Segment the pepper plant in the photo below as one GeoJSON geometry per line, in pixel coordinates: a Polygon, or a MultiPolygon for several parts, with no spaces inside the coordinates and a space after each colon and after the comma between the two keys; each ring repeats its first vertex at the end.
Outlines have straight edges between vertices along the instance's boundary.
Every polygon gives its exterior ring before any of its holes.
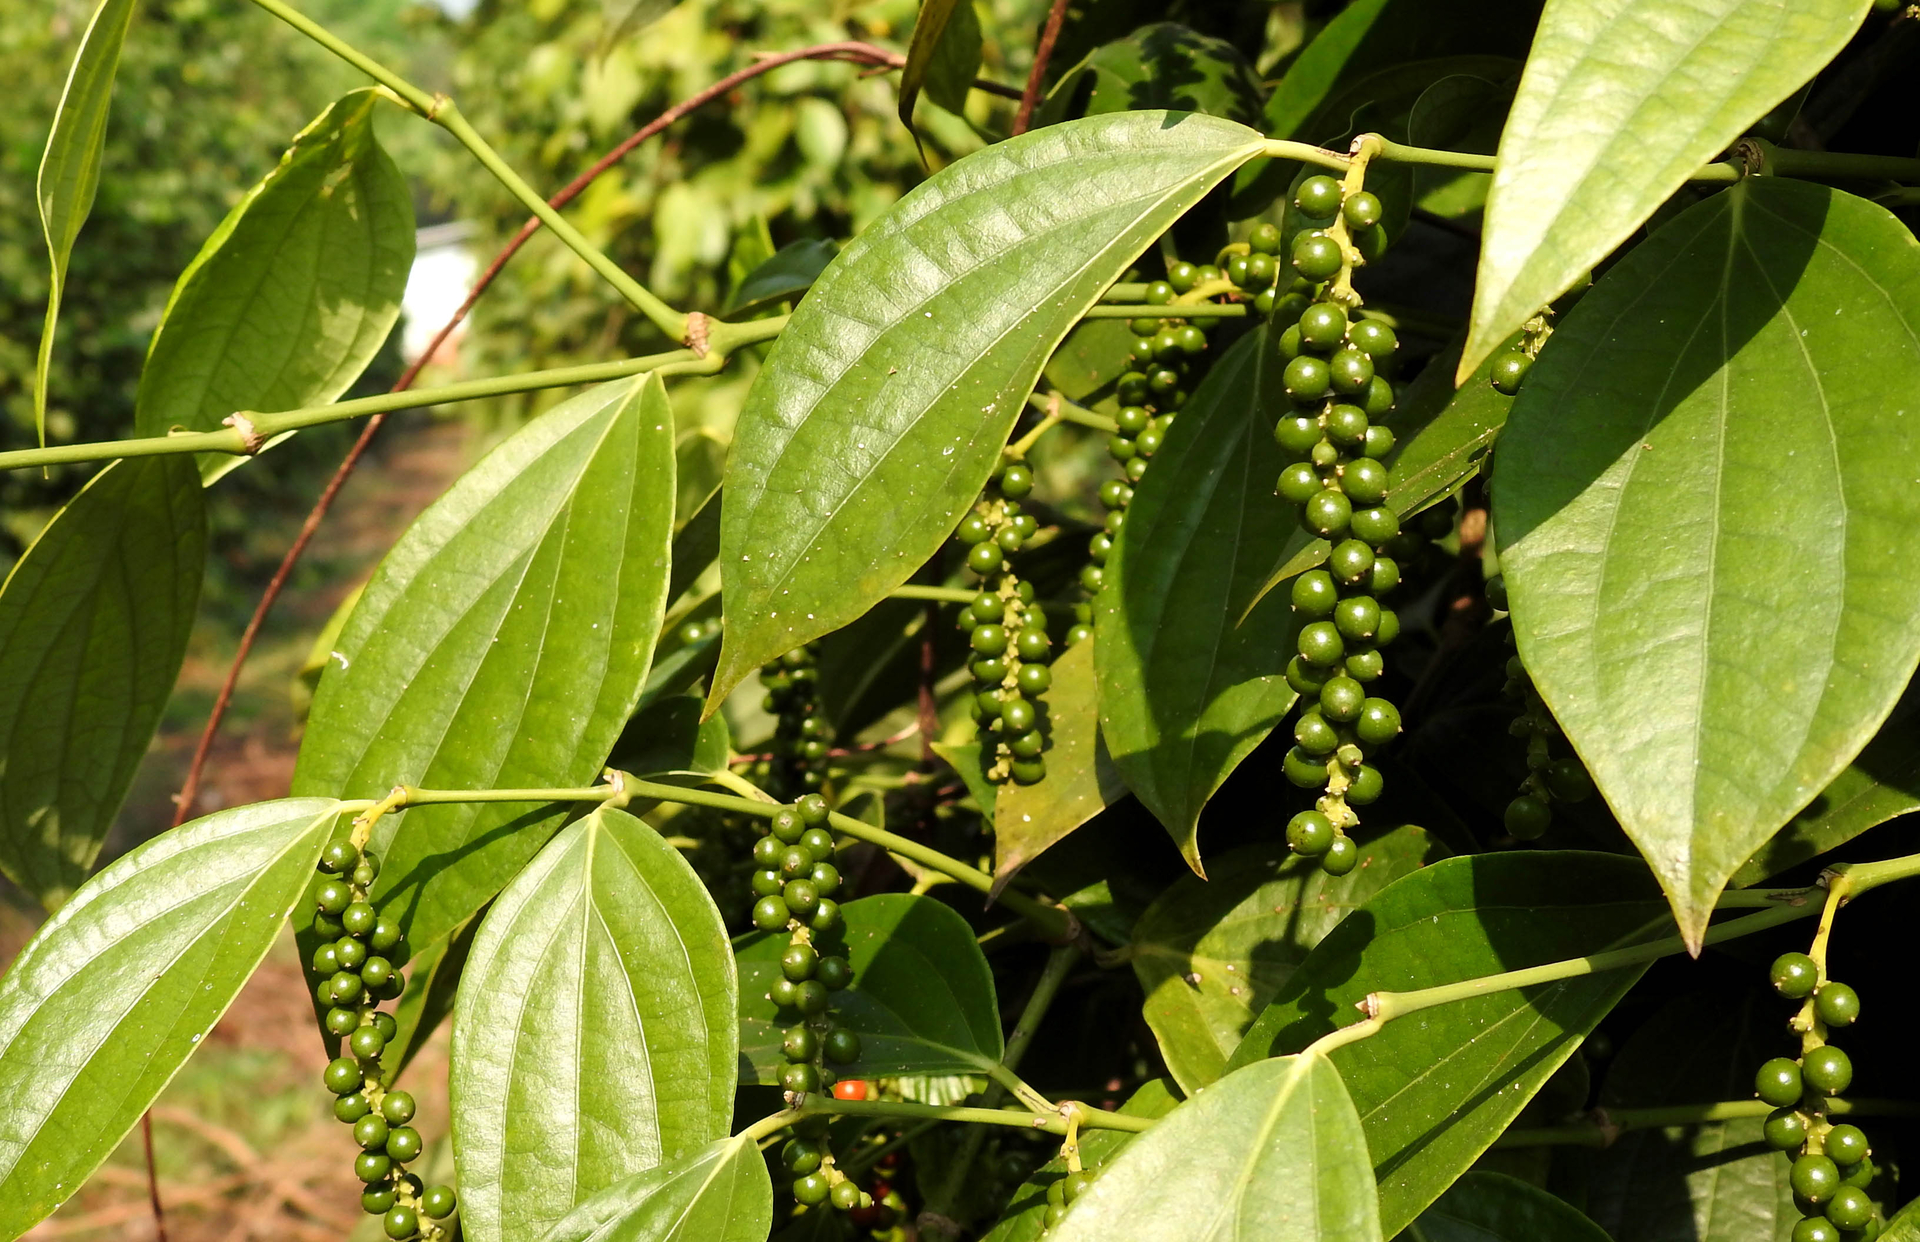
{"type": "MultiPolygon", "coordinates": [[[[81,1187],[205,1037],[290,920],[309,971],[327,1092],[376,1228],[402,1240],[1181,1239],[1831,1242],[1920,1236],[1899,1176],[1920,1094],[1898,1027],[1911,927],[1876,889],[1919,877],[1920,755],[1906,691],[1920,655],[1920,282],[1914,134],[1881,122],[1913,72],[1920,13],[1857,0],[1500,0],[1488,5],[1365,0],[1294,26],[1259,5],[1048,13],[1025,93],[983,78],[975,7],[925,0],[902,53],[859,43],[819,51],[901,71],[899,137],[936,112],[992,140],[941,167],[850,239],[802,238],[741,268],[726,306],[672,307],[574,228],[446,99],[404,81],[280,0],[254,0],[371,79],[312,121],[183,273],[150,347],[128,438],[0,452],[0,467],[99,463],[0,589],[0,868],[53,912],[0,984],[0,1234],[20,1236],[81,1187]],[[290,797],[211,813],[92,868],[182,661],[220,478],[306,426],[467,399],[571,388],[456,480],[403,534],[329,635],[290,797]],[[409,194],[375,126],[435,123],[663,338],[656,353],[341,401],[393,325],[414,237],[409,194]],[[712,429],[676,426],[675,395],[744,370],[721,478],[704,469],[712,429]],[[406,1074],[423,1039],[451,1021],[450,1118],[422,1117],[406,1074]],[[430,1183],[411,1168],[446,1130],[454,1176],[430,1183]]],[[[131,0],[103,0],[81,44],[42,163],[38,194],[55,277],[40,358],[59,348],[59,283],[91,202],[131,0]]],[[[617,37],[648,37],[644,4],[611,16],[617,37]]]]}

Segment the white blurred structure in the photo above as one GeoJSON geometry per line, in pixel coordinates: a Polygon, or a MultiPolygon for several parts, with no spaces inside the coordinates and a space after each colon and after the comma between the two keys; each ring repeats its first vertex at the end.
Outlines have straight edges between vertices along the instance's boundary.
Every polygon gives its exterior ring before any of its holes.
{"type": "MultiPolygon", "coordinates": [[[[476,230],[470,222],[456,221],[419,229],[416,236],[416,254],[403,296],[402,354],[409,361],[415,359],[464,300],[480,267],[466,244],[476,230]]],[[[464,322],[443,344],[432,361],[433,365],[449,365],[454,361],[466,326],[464,322]]]]}

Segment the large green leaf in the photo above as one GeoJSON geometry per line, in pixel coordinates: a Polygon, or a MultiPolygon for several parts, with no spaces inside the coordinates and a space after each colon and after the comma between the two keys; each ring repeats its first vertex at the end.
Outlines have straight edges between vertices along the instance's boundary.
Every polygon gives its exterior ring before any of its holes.
{"type": "Polygon", "coordinates": [[[1707,0],[1685,5],[1666,0],[1548,0],[1503,135],[1489,197],[1469,334],[1458,372],[1468,375],[1511,333],[1629,237],[1689,176],[1820,70],[1846,45],[1868,10],[1868,0],[1707,0]]]}
{"type": "MultiPolygon", "coordinates": [[[[277,167],[247,193],[220,224],[176,284],[142,373],[136,404],[136,434],[156,437],[175,427],[210,431],[236,411],[290,409],[332,402],[351,385],[384,342],[395,321],[414,252],[414,216],[407,182],[375,140],[372,117],[381,95],[372,88],[350,92],[301,131],[277,167]]],[[[204,471],[216,477],[244,458],[214,458],[204,471]]]]}
{"type": "Polygon", "coordinates": [[[48,308],[37,355],[33,394],[35,427],[44,444],[48,377],[68,263],[76,239],[90,212],[97,189],[114,80],[124,40],[136,8],[135,0],[101,0],[89,21],[67,79],[38,172],[35,195],[51,265],[48,308]]]}
{"type": "MultiPolygon", "coordinates": [[[[1614,855],[1539,851],[1465,856],[1442,861],[1395,882],[1335,928],[1302,962],[1229,1061],[1229,1068],[1299,1049],[1359,1017],[1355,1008],[1370,992],[1415,990],[1586,955],[1672,932],[1656,885],[1638,861],[1614,855]]],[[[1641,973],[1643,966],[1577,977],[1538,987],[1485,994],[1410,1015],[1330,1054],[1361,1115],[1379,1186],[1383,1224],[1389,1235],[1406,1226],[1490,1145],[1641,973]]]]}
{"type": "Polygon", "coordinates": [[[111,1152],[213,1027],[274,942],[290,909],[304,892],[339,805],[331,799],[287,799],[223,811],[157,836],[103,869],[46,922],[0,981],[0,1090],[8,1102],[0,1128],[0,1236],[15,1238],[63,1204],[111,1152]]]}
{"type": "Polygon", "coordinates": [[[960,159],[906,195],[832,262],[797,309],[756,380],[740,417],[727,474],[722,556],[727,630],[709,711],[761,663],[858,618],[937,550],[984,485],[1044,363],[1079,316],[1171,222],[1260,146],[1259,134],[1230,122],[1195,114],[1122,113],[1045,127],[960,159]]]}
{"type": "Polygon", "coordinates": [[[1181,1106],[1131,1143],[1047,1234],[1051,1242],[1257,1242],[1284,1237],[1287,1242],[1377,1242],[1383,1236],[1365,1142],[1354,1106],[1333,1064],[1320,1055],[1263,1061],[1240,1069],[1181,1106]]]}
{"type": "Polygon", "coordinates": [[[1222,1076],[1229,1058],[1257,1017],[1315,945],[1343,919],[1392,882],[1445,854],[1422,828],[1403,825],[1362,845],[1359,865],[1341,878],[1328,875],[1317,863],[1289,853],[1283,841],[1243,847],[1220,858],[1207,879],[1183,876],[1145,911],[1132,932],[1132,964],[1146,997],[1143,1013],[1170,1071],[1189,1096],[1222,1076]]]}
{"type": "MultiPolygon", "coordinates": [[[[1402,1242],[1612,1242],[1606,1232],[1564,1200],[1516,1178],[1493,1172],[1473,1171],[1464,1175],[1407,1229],[1402,1242]]],[[[1641,1234],[1630,1235],[1637,1242],[1649,1242],[1641,1234]]]]}
{"type": "Polygon", "coordinates": [[[463,1230],[474,1242],[535,1237],[594,1193],[664,1163],[689,1159],[728,1133],[736,1081],[738,1037],[733,1008],[734,962],[718,910],[691,866],[643,822],[621,810],[601,807],[558,834],[494,902],[473,942],[456,1001],[449,1081],[463,1230]]]}
{"type": "MultiPolygon", "coordinates": [[[[1048,1205],[1047,1192],[1050,1185],[1068,1175],[1066,1160],[1057,1156],[1032,1175],[1014,1192],[999,1220],[981,1242],[1037,1242],[1048,1235],[1045,1220],[1048,1205]]],[[[1082,1129],[1078,1135],[1079,1153],[1083,1168],[1096,1174],[1112,1163],[1136,1135],[1127,1131],[1103,1129],[1082,1129]]],[[[1152,1079],[1140,1087],[1117,1111],[1123,1115],[1158,1119],[1170,1112],[1182,1101],[1166,1079],[1152,1079]]]]}
{"type": "Polygon", "coordinates": [[[1846,766],[1880,727],[1920,661],[1920,561],[1907,554],[1920,512],[1920,426],[1901,417],[1911,393],[1920,389],[1920,243],[1884,208],[1826,188],[1768,178],[1746,182],[1683,213],[1626,256],[1564,320],[1515,403],[1494,468],[1494,511],[1521,657],[1624,828],[1662,879],[1684,934],[1697,940],[1727,877],[1846,766]]]}
{"type": "Polygon", "coordinates": [[[720,1140],[691,1155],[635,1175],[591,1196],[544,1234],[530,1233],[526,1237],[542,1237],[544,1242],[764,1242],[772,1225],[772,1185],[766,1162],[755,1143],[741,1136],[720,1140]]]}
{"type": "Polygon", "coordinates": [[[1728,882],[1734,887],[1750,886],[1820,855],[1889,820],[1920,809],[1920,720],[1911,719],[1887,725],[1831,783],[1737,870],[1728,882]]]}
{"type": "MultiPolygon", "coordinates": [[[[1606,1148],[1585,1157],[1588,1211],[1615,1238],[1646,1242],[1787,1242],[1800,1215],[1793,1205],[1788,1158],[1764,1145],[1761,1118],[1630,1131],[1606,1148]]],[[[1607,1107],[1661,1107],[1750,1097],[1755,1068],[1785,1045],[1784,1007],[1771,995],[1700,990],[1669,1003],[1644,1024],[1622,1048],[1606,1078],[1599,1102],[1607,1107]]]]}
{"type": "Polygon", "coordinates": [[[17,562],[0,590],[0,833],[0,871],[52,909],[85,879],[152,737],[181,665],[198,604],[207,536],[205,504],[196,471],[182,457],[119,460],[102,471],[60,512],[17,562]]]}
{"type": "Polygon", "coordinates": [[[1047,775],[1031,785],[1010,784],[1000,787],[988,809],[994,828],[996,878],[1002,881],[1039,854],[1128,793],[1099,730],[1094,651],[1091,643],[1082,642],[1062,652],[1052,665],[1052,683],[1044,699],[1048,734],[1047,775]]]}
{"type": "MultiPolygon", "coordinates": [[[[475,789],[582,785],[595,777],[636,704],[661,623],[674,499],[673,424],[659,378],[596,387],[531,422],[468,472],[415,522],[378,569],[338,642],[340,657],[320,680],[294,779],[294,790],[379,798],[398,782],[432,788],[475,789]]],[[[410,939],[423,945],[449,932],[494,896],[559,826],[564,809],[523,804],[465,804],[415,808],[382,820],[371,844],[383,862],[374,902],[401,918],[410,939]]]]}
{"type": "Polygon", "coordinates": [[[1910,1203],[1888,1222],[1886,1229],[1880,1234],[1880,1242],[1920,1242],[1920,1200],[1910,1203]]]}
{"type": "MultiPolygon", "coordinates": [[[[885,893],[843,904],[844,929],[821,944],[846,956],[855,973],[852,986],[834,997],[839,1022],[861,1035],[861,1058],[843,1072],[846,1077],[977,1072],[997,1062],[1005,1049],[991,972],[966,921],[933,897],[885,893]]],[[[784,933],[754,933],[737,941],[742,1081],[774,1082],[785,1061],[780,1044],[787,1024],[767,995],[789,941],[784,933]]]]}
{"type": "Polygon", "coordinates": [[[1214,365],[1179,417],[1138,488],[1106,569],[1108,583],[1097,598],[1096,667],[1100,687],[1101,731],[1128,786],[1165,825],[1191,866],[1200,871],[1197,831],[1200,811],[1227,776],[1268,735],[1298,697],[1283,677],[1299,623],[1285,598],[1265,599],[1242,620],[1231,615],[1222,602],[1250,597],[1297,527],[1273,483],[1288,460],[1272,436],[1273,411],[1285,407],[1280,359],[1264,325],[1241,339],[1214,365]]]}

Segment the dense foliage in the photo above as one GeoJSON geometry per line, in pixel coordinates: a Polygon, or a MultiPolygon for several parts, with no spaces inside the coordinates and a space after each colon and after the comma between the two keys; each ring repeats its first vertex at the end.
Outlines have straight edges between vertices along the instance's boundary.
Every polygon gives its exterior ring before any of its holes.
{"type": "MultiPolygon", "coordinates": [[[[830,25],[804,4],[483,5],[448,96],[421,88],[279,0],[253,2],[374,79],[323,106],[182,267],[138,357],[51,354],[49,409],[137,364],[137,389],[99,445],[62,417],[0,467],[94,470],[0,587],[0,869],[52,913],[0,982],[0,1235],[23,1235],[94,1174],[292,924],[370,1229],[405,1240],[1184,1239],[1869,1242],[1920,1237],[1900,1176],[1920,1098],[1902,1028],[1920,762],[1908,688],[1920,658],[1920,425],[1904,418],[1920,387],[1919,12],[1849,0],[1168,5],[1096,0],[1051,14],[945,0],[867,6],[830,25]],[[268,446],[378,411],[468,400],[507,401],[500,442],[402,533],[328,641],[289,797],[213,813],[93,868],[179,667],[208,555],[209,496],[259,476],[268,446]],[[500,241],[531,211],[542,229],[480,321],[490,379],[354,398],[394,326],[416,232],[406,161],[500,241]],[[845,45],[742,83],[603,174],[562,214],[521,178],[559,182],[675,99],[811,40],[845,45]],[[450,1118],[423,1116],[409,1065],[438,1026],[451,1023],[450,1118]],[[439,1128],[451,1132],[452,1182],[419,1176],[439,1128]],[[381,144],[420,118],[448,143],[381,144]]],[[[114,262],[87,219],[120,73],[186,58],[124,0],[101,0],[54,118],[36,193],[55,277],[114,262]]]]}

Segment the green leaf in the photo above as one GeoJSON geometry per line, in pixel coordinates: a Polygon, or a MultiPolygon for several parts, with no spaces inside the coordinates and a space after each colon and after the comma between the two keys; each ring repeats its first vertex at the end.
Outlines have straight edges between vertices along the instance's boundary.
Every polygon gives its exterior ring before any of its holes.
{"type": "MultiPolygon", "coordinates": [[[[1511,73],[1480,72],[1451,74],[1433,83],[1419,96],[1407,118],[1407,138],[1413,145],[1494,156],[1518,82],[1520,67],[1516,62],[1511,73]]],[[[1477,229],[1491,184],[1491,173],[1435,166],[1412,166],[1417,204],[1423,210],[1477,229]]]]}
{"type": "Polygon", "coordinates": [[[912,107],[922,85],[931,101],[950,112],[960,116],[982,63],[982,33],[974,0],[923,0],[903,68],[899,110],[902,121],[911,128],[912,107]]]}
{"type": "Polygon", "coordinates": [[[1888,724],[1832,782],[1736,871],[1729,881],[1729,887],[1751,886],[1838,847],[1869,829],[1920,808],[1920,720],[1911,719],[1888,724]]]}
{"type": "Polygon", "coordinates": [[[608,765],[637,776],[645,777],[680,772],[713,772],[726,770],[730,752],[730,737],[726,721],[718,715],[703,721],[699,697],[677,693],[644,706],[628,721],[609,758],[608,765]]]}
{"type": "MultiPolygon", "coordinates": [[[[1005,1049],[991,972],[966,921],[946,905],[930,897],[895,893],[868,897],[843,904],[844,931],[822,943],[844,954],[855,972],[852,986],[834,997],[839,1022],[861,1035],[861,1059],[842,1071],[843,1078],[980,1071],[997,1063],[1005,1049]]],[[[785,933],[753,933],[736,941],[743,1082],[774,1082],[785,1061],[780,1046],[786,1026],[767,994],[789,941],[785,933]]]]}
{"type": "Polygon", "coordinates": [[[722,548],[727,634],[708,701],[710,711],[760,664],[859,617],[935,553],[979,494],[1044,363],[1080,315],[1168,225],[1261,145],[1258,133],[1212,117],[1127,112],[1047,127],[986,148],[952,164],[902,198],[830,264],[774,346],[741,411],[727,476],[722,548]]]}
{"type": "MultiPolygon", "coordinates": [[[[1641,1242],[1787,1242],[1799,1218],[1788,1179],[1790,1160],[1765,1146],[1760,1117],[1627,1132],[1606,1149],[1586,1154],[1589,1212],[1613,1237],[1641,1242]]],[[[1778,1001],[1770,995],[1702,989],[1671,1002],[1645,1023],[1621,1049],[1607,1075],[1600,1099],[1605,1107],[1658,1107],[1750,1097],[1754,1067],[1781,1048],[1783,1029],[1778,1001]]]]}
{"type": "Polygon", "coordinates": [[[387,1043],[381,1059],[383,1081],[390,1085],[397,1082],[433,1032],[452,1014],[458,986],[482,918],[477,915],[453,930],[449,935],[414,949],[408,973],[408,987],[392,1009],[397,1033],[387,1043]]]}
{"type": "Polygon", "coordinates": [[[1043,372],[1046,383],[1069,401],[1082,402],[1109,385],[1131,367],[1131,349],[1136,339],[1125,321],[1117,319],[1087,319],[1074,327],[1049,359],[1043,372]]]}
{"type": "Polygon", "coordinates": [[[982,747],[978,741],[958,744],[934,742],[929,745],[932,751],[958,773],[969,795],[973,797],[983,816],[991,823],[996,811],[999,787],[987,778],[980,762],[982,747]]]}
{"type": "MultiPolygon", "coordinates": [[[[395,784],[461,789],[578,786],[596,776],[637,702],[661,623],[674,497],[673,422],[658,376],[597,387],[539,417],[495,449],[422,514],[379,567],[338,642],[341,659],[321,677],[294,779],[295,790],[380,798],[395,784]]],[[[493,897],[560,825],[565,809],[517,803],[422,806],[381,819],[371,845],[384,863],[373,895],[376,906],[399,916],[410,940],[423,945],[448,933],[493,897]]]]}
{"type": "Polygon", "coordinates": [[[1383,1235],[1359,1117],[1332,1063],[1317,1055],[1261,1061],[1230,1074],[1135,1139],[1047,1234],[1051,1242],[1166,1242],[1263,1242],[1283,1235],[1287,1242],[1377,1242],[1383,1235]]]}
{"type": "Polygon", "coordinates": [[[1880,1235],[1879,1242],[1920,1242],[1920,1200],[1909,1204],[1888,1222],[1887,1227],[1880,1235]]]}
{"type": "MultiPolygon", "coordinates": [[[[1415,990],[1577,957],[1672,933],[1657,887],[1637,859],[1566,850],[1462,856],[1442,861],[1395,882],[1340,924],[1312,951],[1254,1025],[1229,1062],[1229,1070],[1265,1057],[1297,1051],[1357,1016],[1356,1006],[1370,992],[1415,990]]],[[[1461,1000],[1389,1023],[1373,1036],[1332,1050],[1331,1057],[1359,1110],[1379,1185],[1382,1221],[1389,1236],[1409,1224],[1491,1144],[1641,973],[1636,967],[1461,1000]]]]}
{"type": "Polygon", "coordinates": [[[732,1010],[733,960],[718,910],[691,866],[644,823],[621,810],[600,807],[556,836],[495,901],[475,938],[456,1002],[449,1086],[463,1230],[475,1242],[536,1236],[594,1193],[667,1162],[687,1160],[729,1131],[736,1080],[738,1033],[732,1010]]]}
{"type": "Polygon", "coordinates": [[[639,33],[677,7],[679,0],[600,0],[605,29],[599,44],[604,48],[620,40],[639,33]]]}
{"type": "Polygon", "coordinates": [[[0,836],[0,871],[51,908],[58,906],[87,875],[153,736],[181,665],[198,604],[206,550],[207,517],[197,473],[181,456],[126,459],[106,467],[56,516],[14,566],[0,590],[0,836]]]}
{"type": "Polygon", "coordinates": [[[1265,95],[1258,75],[1241,51],[1227,40],[1211,37],[1174,22],[1161,22],[1146,26],[1095,49],[1056,82],[1040,112],[1041,124],[1053,124],[1075,117],[1144,109],[1169,109],[1202,113],[1253,126],[1260,126],[1265,95]]]}
{"type": "Polygon", "coordinates": [[[98,184],[113,85],[124,40],[136,7],[135,0],[101,0],[90,19],[64,87],[36,180],[36,199],[51,266],[48,308],[38,350],[33,391],[35,425],[40,443],[44,445],[48,377],[68,264],[75,241],[91,210],[98,184]]]}
{"type": "Polygon", "coordinates": [[[764,1242],[772,1225],[772,1184],[766,1161],[755,1143],[741,1135],[716,1142],[690,1156],[640,1173],[591,1196],[543,1235],[542,1242],[764,1242]]]}
{"type": "Polygon", "coordinates": [[[1202,874],[1197,837],[1199,812],[1229,774],[1270,732],[1298,698],[1283,676],[1299,625],[1286,598],[1266,599],[1237,624],[1220,601],[1249,597],[1298,526],[1272,484],[1288,461],[1272,438],[1272,411],[1285,406],[1280,359],[1264,326],[1242,337],[1207,373],[1139,484],[1107,566],[1107,583],[1097,598],[1096,656],[1102,734],[1127,785],[1167,828],[1191,867],[1202,874]]]}
{"type": "Polygon", "coordinates": [[[1084,641],[1063,651],[1052,665],[1052,683],[1043,700],[1048,731],[1047,775],[1029,786],[1012,783],[1000,788],[990,809],[994,825],[996,881],[1002,883],[1027,862],[1125,796],[1128,791],[1099,731],[1093,644],[1084,641]]]}
{"type": "Polygon", "coordinates": [[[9,1104],[0,1141],[0,1236],[16,1238],[68,1200],[106,1158],[213,1027],[272,945],[289,911],[304,892],[339,806],[331,799],[286,799],[222,811],[152,838],[103,869],[46,922],[0,980],[0,1088],[9,1104]]]}
{"type": "Polygon", "coordinates": [[[1248,846],[1220,857],[1207,879],[1183,876],[1148,908],[1133,929],[1131,961],[1146,998],[1143,1012],[1171,1073],[1188,1096],[1218,1079],[1250,1026],[1310,952],[1343,919],[1391,883],[1445,854],[1423,829],[1408,824],[1370,840],[1360,848],[1360,865],[1343,877],[1329,876],[1315,862],[1291,854],[1282,841],[1248,846]]]}
{"type": "Polygon", "coordinates": [[[1765,177],[1693,206],[1631,252],[1566,316],[1517,399],[1494,470],[1494,511],[1521,657],[1615,814],[1668,890],[1682,932],[1697,942],[1718,894],[1735,869],[1852,761],[1887,716],[1920,661],[1920,562],[1906,554],[1920,510],[1920,430],[1901,417],[1920,380],[1920,243],[1884,208],[1823,187],[1765,177]]]}
{"type": "Polygon", "coordinates": [[[749,313],[775,303],[796,299],[807,291],[836,255],[839,248],[835,242],[825,239],[803,239],[788,244],[745,276],[731,296],[725,315],[730,318],[749,313]]]}
{"type": "MultiPolygon", "coordinates": [[[[1408,1242],[1611,1242],[1608,1234],[1566,1201],[1516,1178],[1493,1172],[1468,1171],[1419,1217],[1404,1236],[1408,1242]]],[[[1650,1242],[1643,1234],[1627,1234],[1638,1242],[1650,1242]]]]}
{"type": "MultiPolygon", "coordinates": [[[[372,88],[350,92],[306,127],[275,168],[229,212],[176,284],[150,349],[136,400],[135,434],[158,437],[175,427],[196,431],[215,430],[234,411],[279,411],[329,403],[344,393],[380,349],[396,319],[414,251],[414,216],[407,182],[375,140],[372,116],[380,94],[372,88]]],[[[202,472],[211,481],[246,458],[210,457],[202,472]]]]}
{"type": "MultiPolygon", "coordinates": [[[[1490,3],[1471,3],[1466,0],[1354,0],[1333,17],[1289,65],[1266,99],[1264,130],[1270,137],[1320,143],[1340,133],[1352,133],[1352,117],[1382,93],[1380,89],[1397,71],[1418,74],[1420,61],[1525,56],[1541,10],[1541,0],[1494,0],[1490,3]]],[[[1258,160],[1235,175],[1235,215],[1257,215],[1286,186],[1295,166],[1291,161],[1258,160]]],[[[1442,74],[1461,71],[1451,65],[1442,74]]]]}
{"type": "Polygon", "coordinates": [[[1489,197],[1468,340],[1457,373],[1467,376],[1508,336],[1628,238],[1703,164],[1717,155],[1824,66],[1847,44],[1869,8],[1865,0],[1807,0],[1786,6],[1773,0],[1710,0],[1681,6],[1667,0],[1549,0],[1503,134],[1489,197]]]}
{"type": "MultiPolygon", "coordinates": [[[[981,1242],[1039,1242],[1048,1233],[1045,1221],[1048,1187],[1068,1174],[1065,1158],[1057,1156],[1037,1171],[1015,1192],[999,1220],[981,1242]]],[[[1083,1168],[1096,1174],[1112,1163],[1136,1135],[1126,1131],[1087,1128],[1078,1134],[1079,1154],[1083,1168]]],[[[1182,1102],[1167,1079],[1147,1081],[1116,1111],[1122,1115],[1159,1120],[1182,1102]]]]}

